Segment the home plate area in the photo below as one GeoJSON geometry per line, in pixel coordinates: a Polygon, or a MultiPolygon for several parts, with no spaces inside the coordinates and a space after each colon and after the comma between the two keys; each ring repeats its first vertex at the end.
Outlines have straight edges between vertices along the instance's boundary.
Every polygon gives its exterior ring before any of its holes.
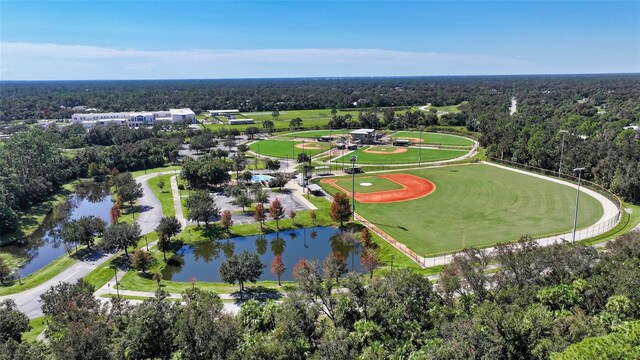
{"type": "MultiPolygon", "coordinates": [[[[428,195],[435,191],[435,185],[430,181],[421,177],[413,175],[399,173],[401,174],[389,174],[373,176],[360,177],[356,179],[361,181],[366,179],[366,182],[358,182],[355,184],[355,199],[361,203],[384,203],[408,201],[420,198],[428,195]]],[[[346,189],[352,188],[352,179],[343,178],[341,179],[324,179],[320,181],[329,184],[351,196],[351,192],[346,189]]]]}

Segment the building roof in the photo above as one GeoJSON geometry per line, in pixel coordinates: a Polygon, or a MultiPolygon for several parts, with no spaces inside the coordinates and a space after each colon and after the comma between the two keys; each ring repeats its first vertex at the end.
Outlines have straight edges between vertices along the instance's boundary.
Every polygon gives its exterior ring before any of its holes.
{"type": "Polygon", "coordinates": [[[179,109],[169,109],[169,111],[173,116],[173,114],[180,115],[195,115],[195,114],[191,109],[187,108],[183,108],[179,109]]]}
{"type": "Polygon", "coordinates": [[[376,130],[372,129],[360,129],[352,131],[351,130],[350,134],[358,134],[367,135],[372,133],[376,130]]]}
{"type": "Polygon", "coordinates": [[[319,185],[315,184],[310,184],[306,187],[308,187],[309,191],[315,192],[322,191],[322,189],[319,185]]]}

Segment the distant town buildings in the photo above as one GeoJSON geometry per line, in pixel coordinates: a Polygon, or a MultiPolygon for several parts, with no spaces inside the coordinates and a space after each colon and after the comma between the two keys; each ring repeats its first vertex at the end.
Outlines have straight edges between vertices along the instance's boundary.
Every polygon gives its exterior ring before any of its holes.
{"type": "Polygon", "coordinates": [[[180,109],[170,109],[167,111],[141,112],[122,112],[100,113],[77,113],[72,115],[72,123],[79,123],[88,128],[98,125],[102,125],[115,124],[133,127],[152,125],[157,121],[161,121],[173,123],[181,121],[189,123],[196,123],[196,118],[195,114],[191,109],[185,108],[180,109]]]}

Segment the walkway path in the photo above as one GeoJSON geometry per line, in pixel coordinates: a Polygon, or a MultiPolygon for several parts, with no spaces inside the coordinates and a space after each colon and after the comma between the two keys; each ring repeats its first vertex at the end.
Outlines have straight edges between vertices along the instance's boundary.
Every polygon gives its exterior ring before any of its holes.
{"type": "MultiPolygon", "coordinates": [[[[51,287],[63,282],[73,283],[87,275],[96,268],[110,259],[115,253],[98,253],[96,257],[89,260],[81,260],[77,262],[45,282],[31,289],[15,294],[0,297],[0,301],[7,299],[13,299],[16,303],[19,311],[24,312],[29,318],[42,317],[42,311],[40,305],[40,296],[44,293],[51,287]]],[[[136,222],[140,225],[142,234],[153,232],[162,217],[162,209],[160,203],[151,190],[148,183],[149,179],[156,176],[167,174],[175,173],[175,171],[165,171],[139,176],[135,180],[143,186],[144,195],[137,201],[142,209],[142,212],[136,222]]]]}

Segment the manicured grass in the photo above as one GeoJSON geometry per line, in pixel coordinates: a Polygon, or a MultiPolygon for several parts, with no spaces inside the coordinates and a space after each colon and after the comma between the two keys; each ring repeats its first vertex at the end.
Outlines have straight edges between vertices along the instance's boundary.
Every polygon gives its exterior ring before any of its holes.
{"type": "MultiPolygon", "coordinates": [[[[352,155],[356,155],[358,158],[356,164],[393,164],[418,163],[420,152],[418,148],[397,147],[397,148],[406,149],[406,152],[394,154],[391,153],[385,154],[370,153],[363,151],[371,147],[366,147],[357,150],[344,156],[345,163],[349,163],[349,160],[352,155]]],[[[446,160],[456,158],[464,155],[469,152],[465,150],[437,149],[427,149],[423,148],[421,151],[421,159],[422,163],[446,160]]],[[[377,151],[386,148],[396,148],[388,146],[383,147],[377,146],[373,148],[377,151]]],[[[338,163],[342,161],[342,156],[334,161],[338,163]]]]}
{"type": "MultiPolygon", "coordinates": [[[[356,179],[355,184],[355,193],[366,193],[390,190],[402,189],[403,187],[399,184],[390,180],[383,178],[373,176],[369,177],[363,177],[356,179]],[[371,186],[364,186],[360,184],[367,183],[371,184],[371,186]]],[[[337,181],[337,185],[346,190],[351,192],[352,183],[352,179],[342,179],[337,181]]]]}
{"type": "Polygon", "coordinates": [[[31,343],[35,342],[37,338],[42,332],[46,327],[47,316],[42,316],[40,317],[34,318],[29,321],[29,324],[32,329],[27,332],[22,334],[22,340],[26,342],[31,342],[31,343]]]}
{"type": "Polygon", "coordinates": [[[162,207],[162,211],[164,216],[175,216],[175,210],[173,202],[173,193],[171,187],[170,178],[175,175],[171,174],[161,175],[150,179],[149,184],[154,194],[159,200],[162,207]],[[159,185],[161,178],[164,182],[164,185],[162,189],[160,189],[159,185]]]}
{"type": "MultiPolygon", "coordinates": [[[[575,198],[575,189],[534,177],[482,164],[475,164],[426,169],[398,171],[427,178],[437,186],[435,192],[426,197],[410,201],[384,204],[356,204],[356,211],[382,230],[420,255],[428,255],[459,250],[465,247],[486,246],[505,241],[513,241],[524,235],[540,236],[572,230],[575,198]]],[[[594,224],[603,214],[603,210],[597,199],[582,193],[579,213],[578,228],[594,224]]],[[[319,183],[326,191],[333,193],[338,190],[328,184],[319,183]]]]}
{"type": "Polygon", "coordinates": [[[13,294],[33,288],[52,278],[59,273],[73,264],[77,261],[67,255],[63,255],[41,269],[9,285],[0,285],[0,296],[13,294]]]}
{"type": "Polygon", "coordinates": [[[592,245],[613,239],[621,235],[631,231],[640,223],[640,206],[635,205],[628,203],[624,203],[622,207],[629,210],[632,212],[623,211],[622,219],[614,228],[598,236],[588,239],[580,241],[582,243],[586,245],[592,245]]]}
{"type": "Polygon", "coordinates": [[[292,138],[318,138],[322,136],[332,136],[336,138],[342,135],[343,136],[348,135],[351,130],[347,129],[337,129],[333,130],[313,130],[296,132],[284,134],[280,135],[280,136],[292,138]]]}
{"type": "Polygon", "coordinates": [[[434,109],[440,112],[458,113],[462,110],[459,109],[460,105],[465,104],[469,101],[465,101],[460,104],[454,105],[435,106],[431,106],[426,109],[434,109]]]}
{"type": "MultiPolygon", "coordinates": [[[[261,155],[282,158],[290,158],[293,156],[295,159],[299,154],[303,152],[303,149],[296,147],[297,144],[302,144],[301,141],[271,140],[263,140],[253,143],[249,146],[252,151],[261,155]]],[[[320,153],[329,149],[329,143],[313,142],[314,146],[321,146],[321,149],[313,148],[305,148],[304,152],[310,156],[320,153]]]]}
{"type": "Polygon", "coordinates": [[[152,168],[153,169],[140,170],[132,172],[131,173],[134,178],[142,175],[160,172],[169,171],[173,171],[177,170],[178,174],[179,173],[181,169],[181,165],[166,165],[162,167],[152,168]]]}
{"type": "Polygon", "coordinates": [[[423,132],[421,137],[419,131],[399,131],[391,135],[392,138],[400,137],[415,138],[417,139],[422,138],[423,144],[430,145],[457,146],[469,146],[469,147],[473,145],[473,141],[469,139],[460,136],[454,135],[445,134],[428,132],[423,132]]]}

